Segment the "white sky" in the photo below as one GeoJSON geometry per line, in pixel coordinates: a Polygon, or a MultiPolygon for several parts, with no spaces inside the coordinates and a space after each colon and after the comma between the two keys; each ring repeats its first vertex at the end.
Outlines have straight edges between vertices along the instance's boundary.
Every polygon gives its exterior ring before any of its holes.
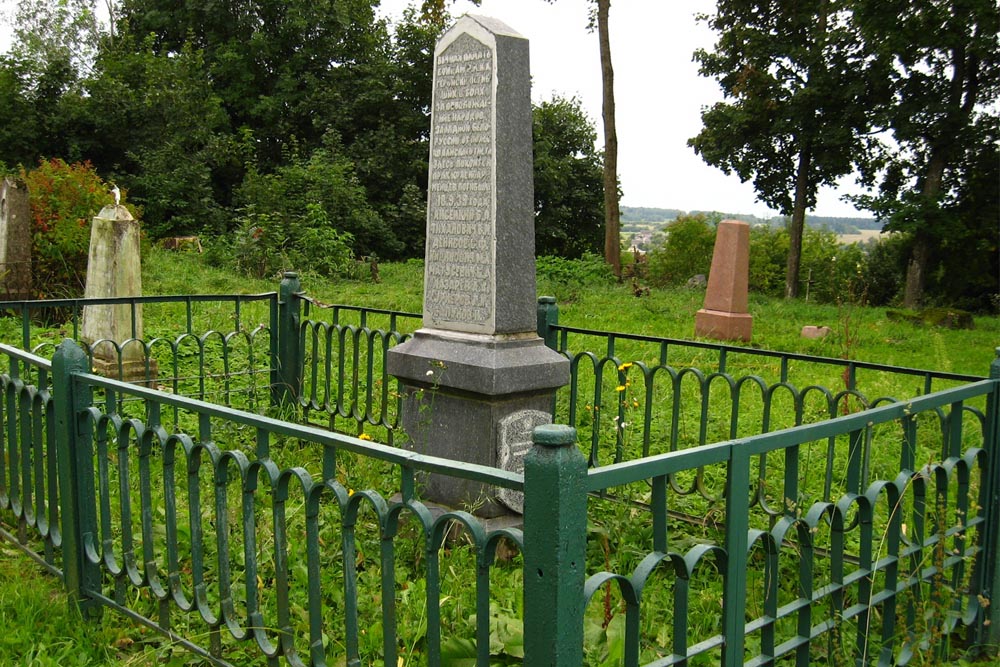
{"type": "MultiPolygon", "coordinates": [[[[752,186],[705,164],[685,143],[701,129],[700,109],[722,99],[715,81],[699,76],[691,55],[698,48],[712,48],[715,35],[694,18],[696,14],[714,11],[714,0],[622,0],[612,4],[610,16],[619,146],[619,170],[623,193],[622,205],[720,211],[768,217],[776,213],[757,200],[752,186]]],[[[586,31],[590,3],[583,0],[483,0],[480,8],[465,0],[456,0],[450,7],[456,17],[468,11],[498,18],[530,40],[533,100],[539,102],[557,95],[579,98],[598,131],[598,144],[603,146],[599,50],[596,33],[586,31]]],[[[827,188],[820,191],[815,216],[868,216],[839,199],[839,193],[827,188]]],[[[8,50],[11,31],[6,20],[16,6],[16,0],[0,0],[0,53],[8,50]]],[[[404,7],[419,0],[382,0],[383,13],[390,18],[401,16],[404,7]]],[[[845,178],[840,192],[855,191],[852,177],[845,178]]]]}
{"type": "MultiPolygon", "coordinates": [[[[701,130],[700,109],[723,99],[715,80],[699,76],[691,55],[698,48],[711,49],[715,41],[712,31],[694,19],[696,14],[713,12],[715,0],[622,0],[612,3],[610,14],[611,48],[614,69],[620,174],[624,205],[753,214],[765,218],[776,213],[757,201],[753,186],[704,163],[685,142],[701,130]]],[[[498,18],[529,39],[533,82],[532,97],[536,103],[556,95],[579,98],[598,131],[598,145],[603,146],[599,49],[597,35],[587,31],[589,1],[581,0],[556,0],[552,5],[542,0],[483,0],[479,8],[467,0],[458,0],[449,7],[455,17],[467,12],[498,18]]],[[[869,216],[840,200],[838,193],[828,189],[820,192],[815,214],[827,216],[869,216]]],[[[399,16],[407,5],[418,0],[382,0],[383,11],[390,17],[399,16]]],[[[847,177],[844,191],[854,182],[847,177]]]]}

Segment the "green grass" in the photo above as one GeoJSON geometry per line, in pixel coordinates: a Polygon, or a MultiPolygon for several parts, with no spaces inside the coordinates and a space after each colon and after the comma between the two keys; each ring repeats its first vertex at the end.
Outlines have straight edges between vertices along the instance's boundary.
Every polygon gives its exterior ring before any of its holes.
{"type": "MultiPolygon", "coordinates": [[[[994,356],[993,348],[1000,339],[1000,319],[978,317],[974,331],[951,331],[925,328],[906,323],[889,323],[882,310],[848,306],[839,307],[753,297],[749,306],[754,319],[754,347],[922,368],[985,375],[994,356]],[[805,324],[830,326],[834,333],[824,340],[804,340],[798,333],[805,324]]],[[[82,623],[67,604],[58,581],[40,572],[34,563],[6,544],[0,544],[0,621],[10,630],[0,642],[0,664],[22,665],[106,665],[199,664],[197,659],[182,651],[172,652],[168,643],[108,611],[97,624],[82,623]]],[[[703,292],[684,290],[655,290],[648,296],[635,298],[627,287],[610,284],[572,285],[541,278],[538,292],[558,297],[562,323],[582,327],[689,339],[693,333],[695,312],[702,306],[703,292]]],[[[144,285],[146,294],[263,292],[277,290],[278,280],[252,281],[204,266],[197,255],[149,250],[144,261],[144,285]]],[[[360,281],[324,281],[308,275],[300,276],[307,293],[320,301],[420,312],[422,296],[422,264],[386,264],[381,267],[382,284],[360,281]]],[[[603,646],[612,644],[619,620],[602,629],[600,603],[596,596],[587,630],[592,635],[604,633],[603,646]]],[[[150,309],[146,313],[146,336],[168,330],[176,324],[169,315],[158,315],[150,309]]],[[[617,525],[633,516],[636,510],[619,505],[609,507],[596,525],[617,525]]],[[[716,601],[715,592],[709,589],[701,602],[710,614],[716,601]]],[[[0,340],[17,342],[16,329],[12,340],[8,329],[0,328],[0,340]]],[[[693,534],[686,539],[713,539],[710,529],[701,534],[693,534]]],[[[622,554],[623,563],[637,554],[622,554]]],[[[602,544],[599,534],[591,545],[602,544]]],[[[596,552],[597,561],[607,556],[596,552]]]]}

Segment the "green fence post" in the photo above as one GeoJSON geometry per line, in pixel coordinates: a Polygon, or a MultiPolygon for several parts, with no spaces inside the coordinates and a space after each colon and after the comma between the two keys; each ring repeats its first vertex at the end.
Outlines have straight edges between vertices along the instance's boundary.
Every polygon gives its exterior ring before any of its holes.
{"type": "Polygon", "coordinates": [[[299,330],[301,304],[298,294],[302,288],[296,272],[285,272],[279,288],[278,313],[278,327],[277,380],[272,389],[272,403],[278,405],[292,405],[300,394],[302,379],[302,361],[299,330]]]}
{"type": "Polygon", "coordinates": [[[750,456],[740,442],[734,442],[730,447],[730,456],[727,473],[726,490],[726,521],[725,538],[726,558],[723,603],[723,618],[722,627],[724,640],[722,658],[722,667],[737,667],[744,664],[744,655],[747,572],[747,560],[750,486],[749,482],[751,471],[750,456]]]}
{"type": "Polygon", "coordinates": [[[991,364],[989,377],[995,384],[994,391],[990,394],[987,409],[987,429],[985,447],[987,451],[987,462],[989,496],[986,505],[986,526],[984,544],[984,549],[979,556],[984,574],[983,589],[989,597],[990,604],[984,611],[982,634],[982,643],[986,649],[995,654],[1000,643],[1000,578],[998,574],[1000,554],[1000,347],[995,350],[996,356],[991,364]]]}
{"type": "Polygon", "coordinates": [[[94,617],[100,613],[100,605],[90,597],[88,591],[100,590],[100,573],[98,565],[88,559],[85,552],[87,541],[95,541],[97,534],[93,466],[92,437],[87,423],[82,417],[82,412],[91,406],[91,389],[75,386],[74,374],[91,372],[87,355],[73,340],[67,338],[57,348],[52,361],[52,389],[58,462],[60,514],[64,579],[71,605],[76,604],[86,617],[94,617]]]}
{"type": "Polygon", "coordinates": [[[537,333],[543,340],[546,346],[554,350],[558,351],[558,340],[557,333],[552,327],[558,324],[558,306],[555,297],[547,296],[538,297],[537,310],[537,333]]]}
{"type": "Polygon", "coordinates": [[[587,469],[586,460],[576,447],[576,430],[566,425],[543,425],[534,429],[534,446],[524,459],[524,615],[525,667],[579,667],[583,660],[583,626],[587,507],[586,483],[587,469]]]}

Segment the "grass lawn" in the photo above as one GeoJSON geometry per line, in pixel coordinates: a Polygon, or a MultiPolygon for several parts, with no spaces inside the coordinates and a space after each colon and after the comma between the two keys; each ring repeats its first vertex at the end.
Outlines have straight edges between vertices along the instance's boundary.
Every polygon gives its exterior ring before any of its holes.
{"type": "MultiPolygon", "coordinates": [[[[750,296],[750,311],[754,318],[753,347],[987,376],[1000,338],[1000,318],[977,316],[973,330],[952,331],[889,321],[883,309],[847,305],[835,306],[750,296]],[[830,326],[832,333],[823,340],[803,339],[798,333],[805,324],[830,326]]],[[[43,572],[40,567],[6,542],[0,542],[0,619],[5,631],[0,634],[0,665],[194,665],[202,662],[151,632],[108,611],[96,623],[84,623],[68,605],[58,580],[43,572]]],[[[636,298],[628,285],[600,284],[577,285],[539,276],[539,294],[554,295],[560,306],[560,322],[571,326],[689,339],[693,334],[695,312],[702,306],[702,290],[653,290],[650,295],[636,298]]],[[[147,249],[144,262],[144,289],[147,294],[218,293],[253,293],[277,290],[278,280],[248,280],[205,266],[198,255],[147,249]]],[[[422,297],[422,263],[381,265],[379,285],[368,281],[329,281],[306,275],[300,278],[308,294],[321,301],[420,312],[422,297]]],[[[148,314],[145,325],[147,338],[170,324],[148,314]]],[[[1,342],[18,344],[18,326],[0,326],[1,342]]]]}

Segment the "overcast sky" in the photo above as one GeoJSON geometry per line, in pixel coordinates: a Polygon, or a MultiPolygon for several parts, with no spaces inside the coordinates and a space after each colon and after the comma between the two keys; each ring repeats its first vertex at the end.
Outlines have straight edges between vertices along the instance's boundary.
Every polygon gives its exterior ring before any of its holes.
{"type": "MultiPolygon", "coordinates": [[[[714,0],[633,0],[613,3],[610,16],[619,145],[619,168],[625,205],[746,213],[765,218],[775,213],[757,201],[752,185],[706,165],[685,143],[701,129],[700,109],[722,99],[716,82],[699,76],[691,55],[698,48],[712,48],[715,35],[694,17],[714,10],[714,0]]],[[[458,0],[450,6],[455,16],[470,12],[498,18],[530,40],[533,100],[537,102],[559,95],[579,98],[598,131],[598,145],[602,145],[600,61],[597,35],[586,30],[590,3],[583,0],[558,0],[550,4],[541,0],[483,0],[480,8],[465,0],[458,0]]],[[[839,193],[829,189],[820,191],[815,216],[866,216],[839,199],[839,193]]],[[[404,8],[416,0],[382,0],[382,12],[391,19],[400,16],[404,8]]],[[[8,50],[10,26],[0,25],[0,51],[8,50]]],[[[0,0],[0,14],[12,12],[17,0],[0,0]]],[[[845,188],[850,188],[853,178],[844,179],[845,188]]]]}

